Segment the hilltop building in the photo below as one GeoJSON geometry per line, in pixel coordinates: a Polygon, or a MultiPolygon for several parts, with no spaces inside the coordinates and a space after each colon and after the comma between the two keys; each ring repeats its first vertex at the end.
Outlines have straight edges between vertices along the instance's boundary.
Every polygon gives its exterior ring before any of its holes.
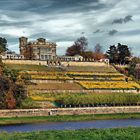
{"type": "Polygon", "coordinates": [[[0,56],[3,60],[4,59],[16,60],[21,59],[19,60],[24,59],[24,56],[16,53],[17,52],[7,51],[5,52],[1,55],[0,56]]]}
{"type": "Polygon", "coordinates": [[[23,55],[25,59],[38,60],[55,60],[56,58],[56,43],[49,42],[44,39],[45,38],[38,38],[36,41],[32,42],[28,42],[28,38],[24,37],[20,37],[22,38],[19,38],[19,45],[20,51],[20,55],[23,55]]]}

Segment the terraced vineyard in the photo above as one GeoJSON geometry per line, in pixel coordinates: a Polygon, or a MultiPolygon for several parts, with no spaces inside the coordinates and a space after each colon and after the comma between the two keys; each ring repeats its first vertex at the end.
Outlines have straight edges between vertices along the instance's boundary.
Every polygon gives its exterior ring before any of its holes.
{"type": "Polygon", "coordinates": [[[39,90],[80,90],[83,88],[81,86],[76,83],[39,83],[36,85],[30,85],[28,86],[28,90],[36,90],[34,89],[39,90]]]}
{"type": "Polygon", "coordinates": [[[77,82],[81,85],[86,89],[103,89],[101,90],[105,89],[109,89],[116,90],[114,89],[127,90],[131,90],[131,89],[133,90],[138,89],[138,90],[140,89],[140,85],[133,81],[128,82],[122,81],[96,81],[98,82],[92,81],[79,81],[77,82]]]}
{"type": "MultiPolygon", "coordinates": [[[[134,81],[133,80],[131,77],[128,77],[118,72],[111,66],[105,65],[107,66],[102,67],[102,66],[97,67],[92,67],[92,71],[61,71],[62,72],[55,71],[51,72],[41,71],[40,72],[34,71],[29,71],[27,72],[31,75],[31,79],[34,80],[36,80],[37,85],[35,86],[30,86],[29,90],[30,89],[34,89],[51,90],[74,90],[79,89],[92,90],[99,89],[104,90],[102,89],[115,90],[138,90],[140,89],[140,85],[134,81]],[[42,84],[43,85],[38,84],[38,80],[40,80],[42,84]],[[45,80],[48,80],[46,84],[45,81],[45,80]],[[51,84],[49,80],[53,80],[51,82],[51,84]],[[45,84],[42,83],[44,82],[45,84]],[[54,83],[53,81],[54,79],[54,83]]],[[[72,69],[74,70],[73,66],[72,69]]],[[[77,69],[77,67],[74,68],[77,69]]],[[[83,70],[85,68],[81,69],[83,70]]],[[[25,72],[20,72],[23,73],[25,72]]]]}
{"type": "Polygon", "coordinates": [[[127,105],[140,104],[140,96],[135,93],[139,93],[140,85],[134,81],[131,77],[128,77],[120,73],[112,66],[106,65],[107,66],[82,67],[76,66],[78,67],[69,67],[62,70],[42,71],[42,69],[39,71],[32,71],[30,66],[30,70],[19,71],[21,75],[27,75],[27,74],[31,76],[31,81],[35,83],[33,84],[29,84],[27,88],[29,97],[34,101],[36,102],[40,102],[47,105],[43,105],[43,107],[57,107],[61,105],[62,106],[74,106],[72,107],[81,106],[96,106],[103,105],[107,106],[114,105],[127,105]]]}

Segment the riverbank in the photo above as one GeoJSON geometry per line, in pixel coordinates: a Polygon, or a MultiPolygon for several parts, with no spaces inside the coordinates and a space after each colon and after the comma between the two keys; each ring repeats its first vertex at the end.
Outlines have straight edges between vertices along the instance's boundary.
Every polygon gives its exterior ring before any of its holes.
{"type": "Polygon", "coordinates": [[[101,120],[118,119],[140,119],[140,113],[125,113],[121,114],[96,114],[90,115],[92,114],[88,115],[72,115],[56,116],[40,116],[24,117],[14,117],[0,118],[0,125],[4,125],[19,124],[24,124],[35,123],[52,122],[62,122],[79,121],[84,121],[101,120]]]}
{"type": "Polygon", "coordinates": [[[20,133],[14,132],[16,133],[8,133],[6,132],[0,133],[0,139],[8,140],[10,139],[17,140],[21,139],[20,140],[26,139],[27,140],[35,140],[33,139],[43,140],[47,139],[48,140],[55,140],[53,139],[62,140],[71,140],[69,139],[76,140],[88,140],[92,139],[101,140],[126,140],[124,139],[130,140],[134,140],[132,139],[139,140],[140,138],[140,130],[139,126],[138,128],[133,127],[129,127],[127,128],[120,128],[102,129],[89,129],[73,130],[51,131],[44,131],[34,132],[20,133]]]}

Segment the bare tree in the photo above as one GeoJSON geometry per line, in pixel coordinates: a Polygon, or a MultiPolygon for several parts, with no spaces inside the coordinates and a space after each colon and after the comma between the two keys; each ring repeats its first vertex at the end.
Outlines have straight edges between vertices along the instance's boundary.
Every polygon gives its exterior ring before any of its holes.
{"type": "Polygon", "coordinates": [[[66,55],[73,56],[77,54],[80,55],[82,55],[83,51],[84,53],[87,48],[88,44],[87,38],[83,37],[81,37],[77,39],[71,47],[68,47],[67,52],[66,50],[66,55]]]}
{"type": "Polygon", "coordinates": [[[99,60],[105,57],[105,56],[102,51],[102,47],[99,43],[95,45],[94,50],[94,54],[93,52],[94,58],[95,60],[99,60]]]}

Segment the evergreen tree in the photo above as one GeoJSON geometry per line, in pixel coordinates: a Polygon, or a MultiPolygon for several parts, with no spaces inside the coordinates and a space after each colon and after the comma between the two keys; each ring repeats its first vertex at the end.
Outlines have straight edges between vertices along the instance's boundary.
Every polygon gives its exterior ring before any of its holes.
{"type": "Polygon", "coordinates": [[[121,45],[119,42],[117,47],[118,49],[118,51],[119,55],[118,53],[119,59],[119,63],[121,64],[125,64],[126,62],[126,58],[131,56],[130,50],[129,49],[127,45],[121,45]]]}
{"type": "Polygon", "coordinates": [[[116,46],[115,45],[111,45],[113,46],[110,46],[109,50],[107,51],[107,55],[110,61],[110,63],[116,63],[114,64],[118,63],[118,51],[116,46]]]}
{"type": "Polygon", "coordinates": [[[0,37],[0,54],[8,50],[7,47],[7,40],[4,38],[0,37]]]}
{"type": "Polygon", "coordinates": [[[114,46],[116,45],[110,46],[110,47],[108,51],[107,50],[107,55],[110,61],[110,63],[120,64],[124,64],[128,63],[129,59],[131,55],[131,53],[127,45],[121,45],[119,42],[117,46],[114,46]]]}

